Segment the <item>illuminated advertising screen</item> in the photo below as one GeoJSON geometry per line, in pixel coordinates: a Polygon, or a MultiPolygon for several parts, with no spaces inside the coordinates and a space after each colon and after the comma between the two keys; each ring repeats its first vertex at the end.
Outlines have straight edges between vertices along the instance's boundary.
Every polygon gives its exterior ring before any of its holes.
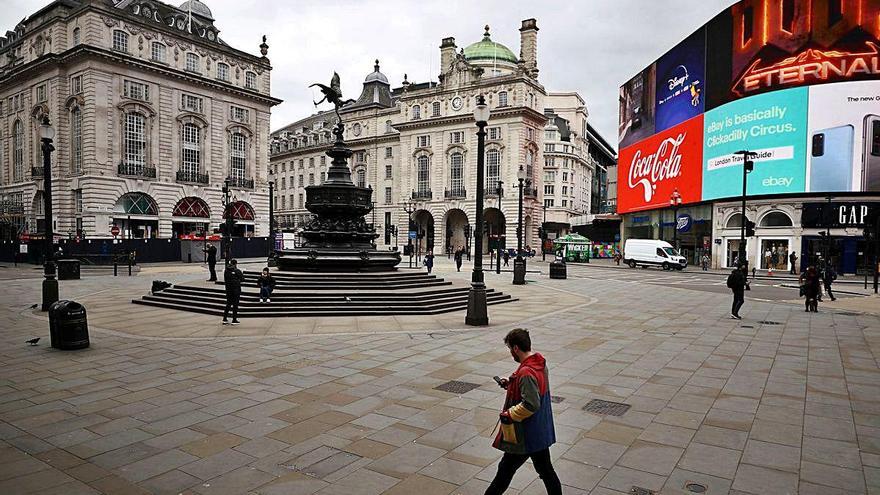
{"type": "Polygon", "coordinates": [[[726,9],[621,87],[619,141],[620,155],[618,212],[623,213],[667,206],[669,201],[646,201],[640,181],[630,186],[628,170],[640,170],[639,165],[623,161],[641,150],[643,154],[672,130],[702,115],[700,177],[687,179],[699,184],[700,193],[682,198],[685,203],[735,197],[742,193],[742,163],[737,151],[748,150],[758,154],[747,184],[749,195],[844,191],[880,191],[880,27],[880,0],[743,0],[726,9]]]}

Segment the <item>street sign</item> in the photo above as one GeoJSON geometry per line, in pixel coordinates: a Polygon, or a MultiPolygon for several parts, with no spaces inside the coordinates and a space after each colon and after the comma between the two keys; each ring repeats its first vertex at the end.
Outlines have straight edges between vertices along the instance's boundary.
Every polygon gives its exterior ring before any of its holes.
{"type": "Polygon", "coordinates": [[[417,232],[415,231],[410,231],[409,234],[409,238],[412,239],[416,239],[417,237],[417,232]]]}
{"type": "Polygon", "coordinates": [[[120,231],[119,227],[117,225],[113,225],[111,229],[111,234],[115,237],[119,235],[120,231]]]}
{"type": "Polygon", "coordinates": [[[26,244],[20,244],[19,249],[20,247],[20,254],[27,254],[28,252],[28,245],[26,244]]]}

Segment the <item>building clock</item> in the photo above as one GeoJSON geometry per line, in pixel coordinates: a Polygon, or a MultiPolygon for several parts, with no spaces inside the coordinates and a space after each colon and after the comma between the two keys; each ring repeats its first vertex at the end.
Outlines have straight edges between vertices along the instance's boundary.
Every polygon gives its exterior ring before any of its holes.
{"type": "Polygon", "coordinates": [[[452,99],[452,105],[453,109],[457,111],[461,109],[463,105],[463,101],[461,97],[457,96],[452,99]]]}

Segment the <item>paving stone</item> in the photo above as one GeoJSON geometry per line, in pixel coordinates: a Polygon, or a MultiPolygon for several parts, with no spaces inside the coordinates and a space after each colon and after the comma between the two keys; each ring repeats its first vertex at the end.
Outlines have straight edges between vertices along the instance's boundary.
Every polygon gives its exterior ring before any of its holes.
{"type": "Polygon", "coordinates": [[[400,479],[384,475],[368,469],[359,469],[359,470],[337,481],[333,484],[321,490],[317,493],[321,495],[379,495],[385,492],[393,486],[400,482],[400,479]]]}
{"type": "Polygon", "coordinates": [[[706,445],[694,442],[689,445],[684,454],[679,464],[680,467],[687,470],[724,478],[728,479],[732,479],[737,471],[737,466],[740,460],[741,452],[716,446],[706,445]]]}
{"type": "Polygon", "coordinates": [[[652,423],[642,433],[639,437],[640,440],[683,448],[688,445],[695,433],[695,430],[682,427],[659,423],[652,423]]]}
{"type": "Polygon", "coordinates": [[[861,471],[805,461],[801,464],[800,474],[800,478],[805,481],[817,484],[843,489],[843,490],[860,492],[864,490],[865,486],[865,477],[861,471]]]}
{"type": "Polygon", "coordinates": [[[797,473],[800,467],[801,453],[800,448],[776,444],[763,442],[755,440],[749,440],[743,453],[742,462],[749,464],[766,467],[779,470],[797,473]]]}
{"type": "Polygon", "coordinates": [[[732,482],[731,480],[676,468],[671,474],[663,487],[662,494],[692,495],[694,493],[686,488],[687,483],[697,483],[707,487],[706,493],[711,494],[719,493],[724,494],[728,493],[732,482]]]}
{"type": "Polygon", "coordinates": [[[798,493],[798,476],[794,474],[746,464],[741,464],[738,469],[732,487],[737,490],[755,494],[769,493],[776,494],[789,494],[793,495],[798,493]]]}
{"type": "Polygon", "coordinates": [[[619,491],[628,494],[633,486],[638,486],[652,490],[659,491],[663,486],[666,480],[666,476],[662,476],[641,471],[635,470],[620,466],[613,466],[599,484],[599,486],[619,491]]]}
{"type": "Polygon", "coordinates": [[[442,457],[432,462],[420,470],[419,473],[454,485],[459,486],[465,483],[480,471],[482,467],[442,457]]]}
{"type": "Polygon", "coordinates": [[[569,459],[578,462],[604,468],[609,468],[614,465],[627,449],[627,447],[623,445],[590,438],[584,438],[576,443],[563,454],[563,458],[569,459]]]}
{"type": "Polygon", "coordinates": [[[411,474],[416,472],[423,468],[446,453],[446,451],[432,447],[415,444],[410,444],[400,448],[389,454],[378,459],[368,466],[371,470],[399,478],[404,478],[411,474]]]}
{"type": "Polygon", "coordinates": [[[799,426],[773,422],[762,420],[756,420],[750,432],[750,439],[793,446],[800,446],[802,435],[802,428],[799,426]]]}
{"type": "Polygon", "coordinates": [[[189,488],[204,483],[200,479],[178,470],[172,470],[151,478],[141,481],[138,485],[153,493],[183,493],[189,488]]]}
{"type": "Polygon", "coordinates": [[[119,475],[133,482],[139,482],[159,475],[177,468],[181,466],[192,462],[199,459],[196,457],[175,449],[175,450],[166,451],[144,459],[123,466],[116,470],[119,475]]]}
{"type": "Polygon", "coordinates": [[[743,450],[746,444],[748,437],[748,432],[731,429],[715,427],[716,426],[703,425],[696,433],[693,439],[696,442],[704,444],[713,445],[735,450],[743,450]]]}
{"type": "Polygon", "coordinates": [[[245,454],[231,450],[227,450],[209,457],[204,458],[183,466],[178,469],[203,480],[208,480],[245,465],[255,460],[254,458],[245,454]]]}

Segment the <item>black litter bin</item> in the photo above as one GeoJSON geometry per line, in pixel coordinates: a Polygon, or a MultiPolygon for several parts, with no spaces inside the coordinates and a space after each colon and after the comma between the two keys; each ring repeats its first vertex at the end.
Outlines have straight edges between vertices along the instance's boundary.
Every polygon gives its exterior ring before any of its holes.
{"type": "Polygon", "coordinates": [[[567,279],[567,268],[564,262],[555,261],[550,263],[550,279],[567,279]]]}
{"type": "Polygon", "coordinates": [[[51,305],[49,311],[49,322],[51,347],[64,350],[81,349],[89,346],[89,340],[86,310],[82,305],[76,302],[67,300],[60,300],[51,305]]]}
{"type": "Polygon", "coordinates": [[[58,273],[58,280],[76,280],[80,279],[80,264],[79,260],[73,259],[63,259],[57,261],[58,273]]]}

